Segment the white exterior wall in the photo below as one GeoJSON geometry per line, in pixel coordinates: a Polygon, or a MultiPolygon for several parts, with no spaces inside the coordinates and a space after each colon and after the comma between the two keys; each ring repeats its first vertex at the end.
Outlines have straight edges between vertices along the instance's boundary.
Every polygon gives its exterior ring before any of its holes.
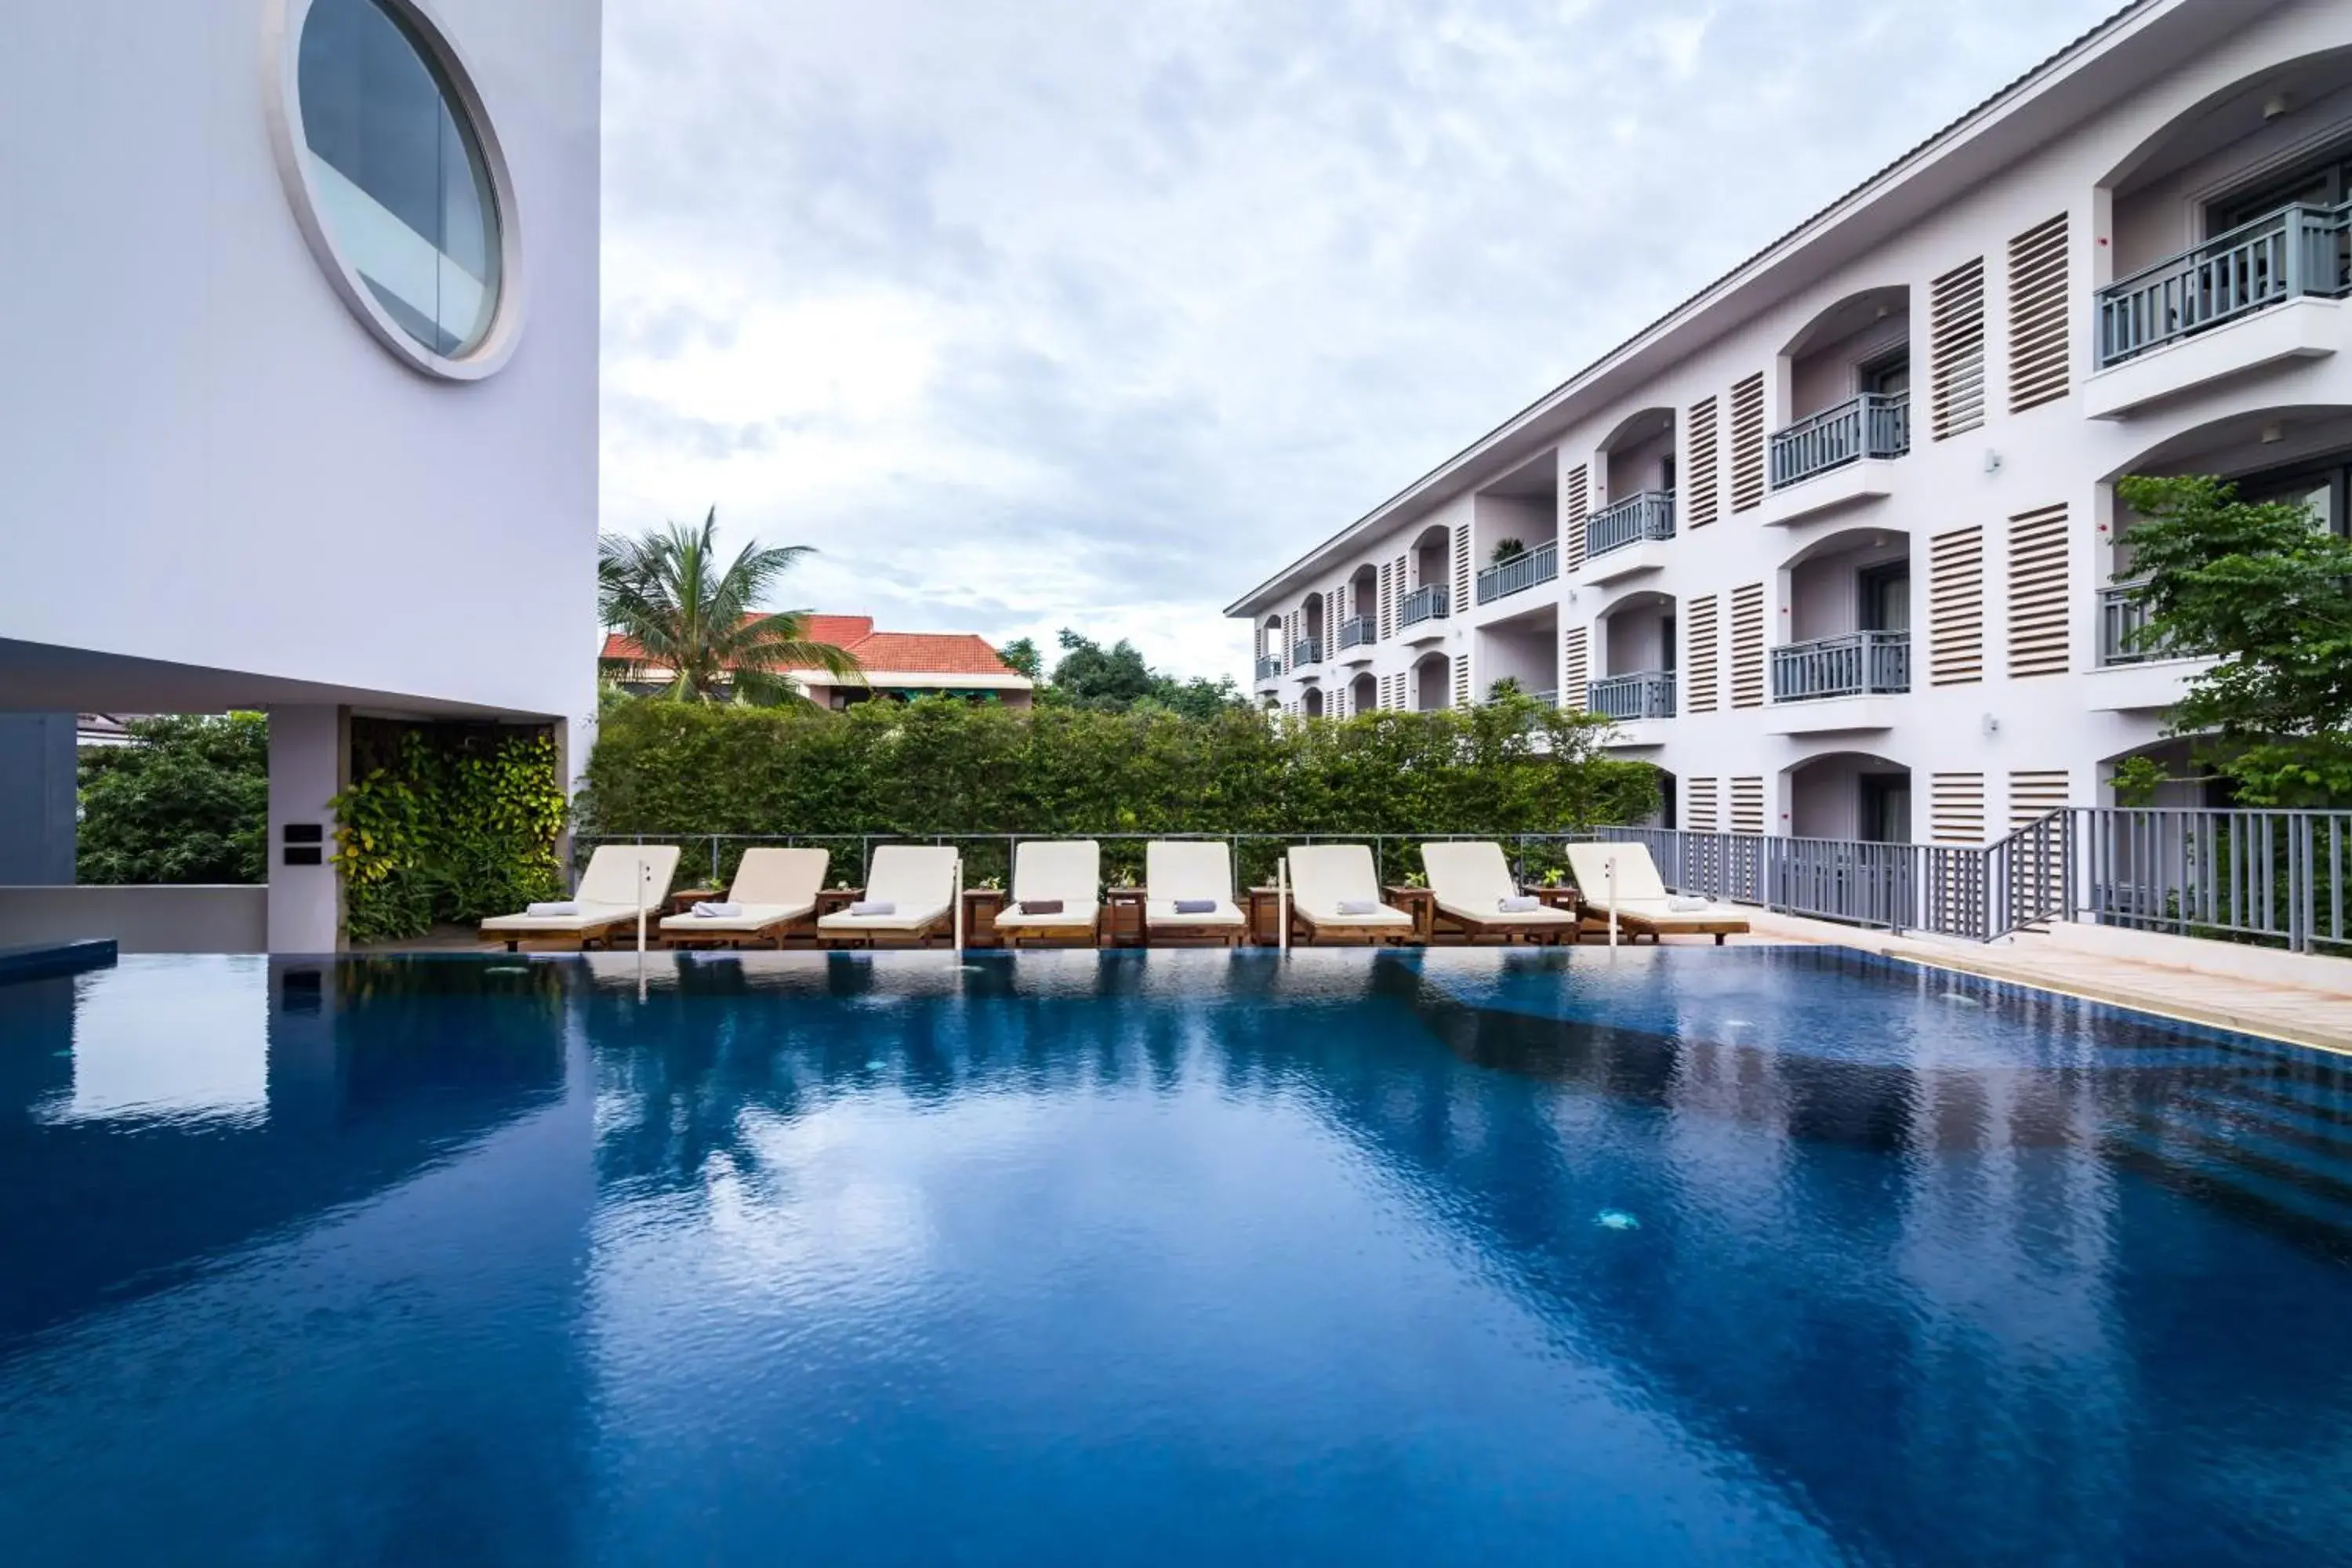
{"type": "MultiPolygon", "coordinates": [[[[1592,678],[1607,669],[1604,616],[1613,605],[1664,592],[1682,605],[1684,707],[1679,717],[1620,726],[1620,750],[1690,779],[1729,780],[1762,778],[1767,831],[1794,829],[1788,773],[1812,759],[1861,754],[1911,770],[1914,838],[1929,839],[1933,776],[1983,773],[1985,832],[2006,830],[2011,773],[2064,772],[2072,802],[2098,801],[2106,762],[2156,741],[2189,663],[2099,668],[2097,590],[2108,582],[2112,479],[2147,467],[2219,467],[2259,451],[2268,464],[2347,444],[2352,425],[2323,434],[2326,418],[2352,419],[2351,301],[2284,306],[2096,376],[2095,289],[2114,276],[2109,197],[2149,142],[2198,119],[2211,99],[2290,62],[2352,45],[2352,0],[2298,0],[2273,6],[2229,0],[2175,0],[2147,6],[2074,64],[2004,107],[2007,121],[1961,134],[1553,395],[1495,437],[1237,602],[1231,612],[1264,620],[1312,587],[1402,552],[1432,521],[1458,526],[1475,495],[1550,447],[1563,473],[1588,465],[1600,510],[1601,444],[1644,407],[1675,408],[1686,502],[1688,409],[1705,397],[1718,399],[1719,519],[1654,548],[1656,567],[1601,584],[1590,568],[1486,605],[1461,605],[1420,646],[1401,636],[1354,652],[1378,676],[1409,668],[1424,646],[1475,657],[1476,629],[1550,610],[1563,634],[1585,630],[1592,678]],[[1913,435],[1908,455],[1881,466],[1884,497],[1795,516],[1847,480],[1833,473],[1775,493],[1753,510],[1734,511],[1729,396],[1735,382],[1762,373],[1767,435],[1794,422],[1790,346],[1823,311],[1856,294],[1907,288],[1913,435]],[[1762,584],[1768,649],[1831,621],[1850,630],[1854,608],[1825,584],[1793,604],[1791,565],[1822,546],[1870,548],[1872,560],[1910,556],[1913,689],[1904,696],[1843,704],[1856,727],[1842,732],[1781,733],[1801,705],[1732,708],[1732,590],[1762,584]],[[2064,399],[2011,415],[2008,251],[2010,241],[2063,212],[2068,216],[2073,386],[2064,399]],[[2011,517],[2061,503],[2067,508],[2069,671],[2019,679],[2008,671],[2008,528],[2011,517]],[[1930,437],[1930,283],[1979,256],[1985,263],[1985,422],[1947,441],[1930,437]],[[1931,542],[1970,525],[1983,528],[1983,679],[1938,687],[1928,680],[1931,542]],[[1689,712],[1688,600],[1718,595],[1718,710],[1689,712]],[[2257,337],[2298,312],[2301,355],[2204,380],[2207,359],[2259,359],[2257,337]],[[2171,380],[2168,396],[2112,415],[2126,374],[2171,380]],[[2289,424],[2281,444],[2256,447],[2251,431],[2274,416],[2289,424]]],[[[2285,121],[2129,195],[2127,211],[2166,210],[2167,237],[2131,239],[2142,265],[2193,241],[2200,205],[2265,161],[2352,132],[2352,96],[2310,93],[2285,121]]],[[[1257,682],[1260,695],[1286,703],[1311,679],[1342,686],[1359,665],[1331,661],[1257,682]]],[[[2310,68],[2352,88],[2352,60],[2310,68]]],[[[1474,662],[1472,689],[1482,693],[1492,678],[1474,662]]]]}
{"type": "Polygon", "coordinates": [[[600,9],[598,0],[429,0],[425,8],[470,66],[518,188],[524,324],[511,361],[475,384],[430,380],[384,350],[341,300],[297,224],[269,142],[259,0],[80,0],[16,8],[0,58],[0,200],[12,242],[0,247],[0,469],[7,473],[0,638],[75,652],[29,669],[0,659],[0,708],[37,679],[105,683],[126,697],[157,694],[215,689],[108,662],[150,659],[248,678],[222,694],[258,705],[285,681],[482,711],[582,720],[593,712],[597,418],[600,9]]]}

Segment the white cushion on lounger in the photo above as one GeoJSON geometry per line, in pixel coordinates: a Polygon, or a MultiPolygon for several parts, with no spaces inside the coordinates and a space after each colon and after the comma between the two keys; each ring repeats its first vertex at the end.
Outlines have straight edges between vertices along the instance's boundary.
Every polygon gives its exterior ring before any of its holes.
{"type": "Polygon", "coordinates": [[[729,891],[727,901],[742,906],[738,914],[723,917],[673,916],[661,921],[664,931],[718,933],[759,931],[813,913],[829,861],[829,852],[822,848],[761,847],[746,850],[729,891]]]}
{"type": "Polygon", "coordinates": [[[1006,906],[994,919],[999,931],[1087,926],[1095,924],[1100,907],[1100,849],[1097,840],[1025,841],[1015,847],[1013,882],[1006,906]],[[1065,907],[1056,913],[1024,914],[1018,907],[1023,902],[1057,900],[1065,907]]]}
{"type": "Polygon", "coordinates": [[[1412,917],[1382,902],[1370,847],[1360,844],[1298,847],[1286,850],[1293,904],[1312,924],[1360,929],[1412,929],[1412,917]],[[1338,911],[1343,901],[1371,903],[1376,912],[1344,916],[1338,911]]]}
{"type": "Polygon", "coordinates": [[[875,849],[865,892],[868,900],[893,902],[898,910],[891,915],[858,916],[841,911],[820,918],[819,931],[837,934],[904,932],[923,929],[950,913],[960,860],[959,851],[950,847],[886,845],[875,849]]]}
{"type": "Polygon", "coordinates": [[[624,918],[634,920],[639,910],[658,910],[666,902],[681,851],[674,845],[625,846],[606,844],[593,852],[574,896],[583,911],[575,916],[534,917],[524,914],[492,917],[480,924],[484,931],[509,934],[559,933],[600,929],[624,918]]]}
{"type": "Polygon", "coordinates": [[[1493,841],[1425,843],[1419,847],[1433,898],[1438,909],[1459,919],[1482,922],[1507,923],[1524,929],[1556,926],[1565,929],[1579,924],[1577,917],[1562,910],[1538,909],[1504,913],[1500,902],[1517,894],[1501,847],[1493,841]]]}
{"type": "Polygon", "coordinates": [[[1614,859],[1615,911],[1663,928],[1746,921],[1744,913],[1733,905],[1711,904],[1698,910],[1674,908],[1680,900],[1668,894],[1646,847],[1636,842],[1567,845],[1566,851],[1588,914],[1604,917],[1612,906],[1610,866],[1614,859]]]}
{"type": "Polygon", "coordinates": [[[1146,927],[1225,928],[1244,925],[1244,916],[1234,903],[1230,845],[1221,841],[1153,841],[1146,846],[1146,927]],[[1217,907],[1207,912],[1181,913],[1174,907],[1179,900],[1212,900],[1217,907]]]}

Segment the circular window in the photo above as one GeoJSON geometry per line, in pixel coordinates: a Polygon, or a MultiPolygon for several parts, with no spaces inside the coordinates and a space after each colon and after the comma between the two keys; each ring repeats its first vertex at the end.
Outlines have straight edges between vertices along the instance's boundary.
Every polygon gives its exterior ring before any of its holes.
{"type": "Polygon", "coordinates": [[[380,337],[424,368],[464,379],[488,373],[511,345],[506,297],[512,243],[509,187],[470,84],[446,44],[410,0],[288,0],[281,96],[281,153],[305,226],[352,306],[380,337]]]}

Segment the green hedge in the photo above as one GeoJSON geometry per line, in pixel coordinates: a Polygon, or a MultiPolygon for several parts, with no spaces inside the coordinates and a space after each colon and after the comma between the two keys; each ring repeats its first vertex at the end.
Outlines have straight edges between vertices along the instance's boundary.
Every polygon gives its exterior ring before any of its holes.
{"type": "MultiPolygon", "coordinates": [[[[1059,709],[1024,710],[942,700],[861,705],[841,714],[630,700],[607,709],[578,807],[585,837],[703,835],[1219,833],[1275,835],[1547,833],[1646,817],[1657,803],[1655,769],[1599,752],[1606,722],[1515,698],[1463,711],[1374,713],[1343,721],[1276,721],[1244,709],[1201,720],[1161,710],[1119,713],[1059,709]]],[[[975,864],[974,878],[1002,870],[975,864]]]]}

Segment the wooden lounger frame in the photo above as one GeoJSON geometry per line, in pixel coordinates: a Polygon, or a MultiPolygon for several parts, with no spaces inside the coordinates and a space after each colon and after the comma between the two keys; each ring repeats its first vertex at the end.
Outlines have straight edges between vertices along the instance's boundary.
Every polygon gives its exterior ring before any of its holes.
{"type": "Polygon", "coordinates": [[[675,929],[659,932],[664,945],[673,951],[691,951],[700,949],[740,948],[747,942],[768,942],[778,951],[784,950],[788,937],[814,937],[816,933],[817,912],[813,909],[756,928],[730,930],[695,934],[675,929]]]}
{"type": "Polygon", "coordinates": [[[1526,937],[1531,943],[1543,945],[1575,944],[1580,940],[1580,928],[1575,918],[1530,923],[1502,915],[1491,920],[1455,914],[1433,902],[1429,907],[1432,940],[1442,934],[1460,934],[1466,944],[1483,936],[1500,936],[1507,943],[1516,937],[1526,937]]]}
{"type": "Polygon", "coordinates": [[[1008,928],[1003,922],[1004,914],[1017,910],[1017,905],[1009,903],[994,916],[992,929],[999,942],[1008,950],[1059,945],[1100,946],[1104,910],[1098,904],[1090,921],[1059,925],[1020,923],[1008,928]]]}
{"type": "Polygon", "coordinates": [[[1241,921],[1234,924],[1189,925],[1179,923],[1153,924],[1146,914],[1141,925],[1140,941],[1144,947],[1187,942],[1214,943],[1229,949],[1242,946],[1249,935],[1249,923],[1245,910],[1241,921]]]}
{"type": "MultiPolygon", "coordinates": [[[[1728,934],[1748,934],[1752,929],[1748,920],[1738,918],[1707,919],[1678,918],[1662,921],[1645,916],[1619,911],[1615,917],[1619,929],[1635,939],[1646,933],[1654,946],[1663,934],[1689,935],[1713,935],[1716,946],[1723,946],[1728,934]]],[[[1606,931],[1610,914],[1605,907],[1597,911],[1588,908],[1583,912],[1586,931],[1606,931]]]]}
{"type": "Polygon", "coordinates": [[[1309,945],[1418,945],[1419,927],[1409,920],[1405,925],[1362,926],[1339,923],[1319,924],[1293,901],[1290,910],[1294,942],[1303,938],[1309,945]]]}
{"type": "MultiPolygon", "coordinates": [[[[582,926],[570,930],[496,931],[480,933],[488,942],[503,943],[506,952],[516,953],[524,951],[522,944],[528,942],[548,944],[533,951],[586,952],[591,942],[599,942],[610,950],[616,931],[634,935],[637,917],[633,913],[622,919],[582,926]]],[[[646,917],[647,948],[658,946],[659,913],[648,910],[646,917]]]]}

